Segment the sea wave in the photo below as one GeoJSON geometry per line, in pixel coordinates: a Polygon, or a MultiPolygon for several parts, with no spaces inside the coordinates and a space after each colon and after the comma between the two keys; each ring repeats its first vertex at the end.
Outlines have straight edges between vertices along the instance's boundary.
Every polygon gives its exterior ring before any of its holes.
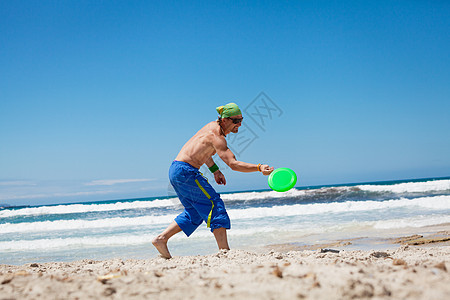
{"type": "Polygon", "coordinates": [[[390,185],[358,185],[357,187],[362,190],[366,191],[377,192],[409,193],[431,192],[442,191],[450,191],[450,180],[433,180],[435,181],[415,182],[409,182],[401,183],[390,185]]]}
{"type": "MultiPolygon", "coordinates": [[[[283,193],[272,191],[238,192],[236,193],[222,194],[221,197],[226,203],[239,202],[249,202],[261,200],[268,200],[279,199],[280,202],[286,199],[294,200],[298,202],[307,200],[311,202],[325,201],[329,202],[351,200],[363,200],[367,199],[384,200],[397,196],[400,197],[416,193],[437,192],[450,192],[450,180],[433,180],[421,182],[408,182],[389,185],[379,185],[373,184],[350,186],[345,186],[325,187],[314,189],[297,189],[295,188],[283,193]]],[[[21,216],[68,214],[107,211],[116,211],[132,209],[139,209],[169,207],[180,205],[179,201],[177,197],[166,199],[157,199],[150,201],[141,200],[131,201],[120,201],[115,203],[101,204],[70,204],[51,206],[32,207],[17,209],[8,209],[0,210],[0,218],[7,218],[21,216]]]]}
{"type": "Polygon", "coordinates": [[[145,226],[159,224],[170,223],[177,215],[162,215],[160,216],[146,216],[130,218],[128,217],[123,217],[109,218],[94,220],[67,220],[47,221],[33,222],[11,223],[0,224],[0,233],[4,234],[8,233],[31,232],[38,232],[57,231],[70,230],[108,228],[128,227],[135,226],[145,226]]]}
{"type": "Polygon", "coordinates": [[[415,228],[430,226],[450,223],[450,215],[444,215],[446,216],[422,217],[420,216],[412,218],[408,218],[388,220],[383,220],[375,222],[373,226],[376,229],[393,229],[406,228],[410,227],[415,228]]]}
{"type": "Polygon", "coordinates": [[[226,194],[221,194],[221,197],[225,202],[230,201],[237,201],[235,200],[243,201],[260,200],[264,199],[285,198],[292,198],[306,195],[309,192],[306,190],[299,190],[294,188],[286,192],[266,191],[243,192],[226,194]]]}
{"type": "MultiPolygon", "coordinates": [[[[24,240],[6,241],[0,241],[0,251],[30,251],[58,248],[66,249],[84,247],[127,246],[143,244],[149,244],[155,236],[154,234],[129,234],[125,235],[122,234],[118,235],[114,235],[98,237],[90,237],[86,236],[82,237],[74,237],[64,238],[24,240]]],[[[233,230],[233,236],[250,235],[257,233],[265,233],[272,232],[277,229],[271,228],[255,228],[251,229],[241,229],[233,230]]],[[[195,232],[195,234],[191,236],[191,239],[211,238],[212,234],[207,230],[200,230],[195,232]]],[[[181,240],[186,237],[180,234],[173,237],[172,240],[181,240]]]]}
{"type": "MultiPolygon", "coordinates": [[[[371,221],[359,222],[351,221],[339,224],[303,227],[286,228],[285,226],[273,225],[264,227],[233,229],[230,233],[230,237],[250,237],[258,239],[262,239],[266,238],[272,241],[275,237],[278,241],[281,236],[287,236],[297,240],[302,237],[316,234],[320,235],[339,232],[339,233],[350,232],[354,234],[358,232],[365,234],[372,229],[379,230],[407,228],[412,227],[417,228],[442,224],[446,224],[450,222],[450,216],[437,215],[439,216],[423,217],[419,216],[411,218],[384,220],[375,222],[371,221]]],[[[149,244],[155,236],[154,232],[144,234],[119,234],[97,237],[91,237],[87,236],[79,237],[53,238],[26,240],[0,241],[0,251],[28,251],[44,251],[50,249],[63,249],[69,251],[72,249],[90,247],[116,247],[149,244]]],[[[210,239],[212,235],[209,230],[198,230],[189,238],[192,240],[210,239]]],[[[181,241],[185,240],[185,236],[180,234],[171,239],[181,241]]]]}
{"type": "Polygon", "coordinates": [[[349,198],[354,199],[369,199],[366,197],[379,198],[383,200],[387,197],[391,197],[396,196],[401,197],[405,194],[416,194],[431,192],[450,192],[450,180],[430,180],[432,181],[414,182],[410,182],[387,185],[368,184],[362,185],[348,185],[325,187],[310,189],[292,189],[286,192],[266,191],[244,192],[220,195],[225,202],[238,201],[249,201],[254,200],[295,198],[309,200],[319,200],[321,199],[331,201],[344,200],[349,198]]]}
{"type": "Polygon", "coordinates": [[[399,199],[383,201],[352,201],[327,203],[305,204],[299,204],[282,206],[264,207],[256,207],[245,209],[239,209],[231,210],[228,212],[231,218],[240,219],[248,219],[270,217],[275,217],[301,215],[307,215],[329,213],[351,212],[366,211],[407,207],[417,207],[441,210],[450,209],[450,196],[436,196],[432,197],[425,197],[410,199],[403,198],[399,199]]]}
{"type": "MultiPolygon", "coordinates": [[[[231,209],[227,211],[232,220],[253,219],[257,219],[269,217],[285,217],[307,215],[314,215],[349,212],[372,211],[383,209],[384,210],[399,208],[412,208],[416,207],[437,210],[450,210],[450,196],[436,196],[432,197],[424,197],[412,199],[396,199],[384,201],[353,201],[326,203],[306,204],[282,205],[267,207],[254,207],[242,209],[231,209]]],[[[177,215],[172,213],[163,215],[153,216],[127,217],[104,218],[95,220],[86,220],[80,219],[14,223],[8,223],[0,224],[0,233],[38,232],[85,229],[110,228],[152,225],[170,223],[177,215]]]]}
{"type": "Polygon", "coordinates": [[[154,236],[150,235],[113,235],[115,236],[97,237],[85,237],[63,238],[48,239],[26,240],[8,241],[0,242],[0,250],[6,251],[11,250],[19,251],[28,250],[42,250],[56,248],[81,247],[92,246],[90,247],[101,246],[126,245],[132,245],[150,243],[154,236]]]}
{"type": "Polygon", "coordinates": [[[82,213],[93,212],[122,210],[152,208],[172,206],[176,203],[176,199],[158,199],[150,201],[119,202],[108,204],[72,204],[52,206],[45,206],[25,208],[14,210],[10,210],[8,209],[0,211],[0,218],[6,218],[19,216],[42,215],[67,214],[82,213]]]}

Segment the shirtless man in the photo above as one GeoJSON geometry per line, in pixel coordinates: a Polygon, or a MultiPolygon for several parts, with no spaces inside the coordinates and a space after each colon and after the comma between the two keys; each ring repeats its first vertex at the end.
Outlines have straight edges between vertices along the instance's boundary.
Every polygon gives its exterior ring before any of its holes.
{"type": "Polygon", "coordinates": [[[259,171],[268,176],[274,168],[264,164],[254,164],[238,161],[232,152],[227,146],[226,135],[232,132],[237,133],[243,119],[240,109],[234,102],[216,109],[219,114],[218,120],[209,123],[197,132],[182,148],[169,169],[169,179],[185,209],[163,232],[153,239],[152,243],[164,258],[172,258],[167,246],[169,238],[182,231],[189,237],[204,220],[214,235],[219,249],[225,249],[229,250],[226,229],[230,229],[230,221],[223,202],[219,195],[201,174],[198,169],[205,163],[213,174],[216,182],[225,185],[226,179],[211,157],[216,153],[233,171],[248,172],[254,172],[259,171]]]}

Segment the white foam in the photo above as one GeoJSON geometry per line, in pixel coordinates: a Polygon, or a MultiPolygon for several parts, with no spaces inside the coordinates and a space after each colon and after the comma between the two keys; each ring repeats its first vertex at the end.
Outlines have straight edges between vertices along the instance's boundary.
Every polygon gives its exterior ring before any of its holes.
{"type": "MultiPolygon", "coordinates": [[[[450,196],[436,196],[411,199],[400,199],[384,201],[353,201],[326,203],[306,204],[284,205],[268,207],[257,207],[242,209],[231,209],[227,211],[232,220],[256,219],[270,217],[285,217],[307,215],[315,215],[348,212],[373,211],[382,209],[385,210],[396,208],[413,208],[417,207],[421,208],[439,210],[445,210],[450,209],[450,196]]],[[[39,232],[66,230],[110,228],[128,227],[135,226],[144,226],[169,223],[176,217],[175,213],[157,216],[123,217],[109,218],[93,220],[80,220],[82,219],[15,223],[8,223],[0,224],[0,233],[39,232]]]]}
{"type": "Polygon", "coordinates": [[[173,206],[176,202],[177,198],[174,199],[167,199],[148,201],[119,202],[108,204],[74,204],[51,206],[45,206],[25,208],[14,210],[10,210],[8,209],[0,211],[0,218],[4,218],[17,216],[40,215],[66,214],[92,212],[111,211],[133,209],[151,208],[173,206]]]}
{"type": "Polygon", "coordinates": [[[224,201],[241,200],[245,201],[275,198],[289,198],[305,196],[324,195],[328,193],[336,193],[357,192],[358,190],[374,192],[411,193],[441,191],[450,191],[450,180],[436,180],[434,181],[401,183],[392,185],[369,185],[347,186],[323,187],[322,188],[306,190],[292,189],[286,192],[281,193],[273,191],[255,192],[250,192],[227,194],[222,194],[221,197],[224,201]]]}
{"type": "MultiPolygon", "coordinates": [[[[418,182],[410,182],[391,185],[366,185],[352,186],[326,187],[318,189],[306,190],[299,190],[294,188],[289,191],[281,193],[273,191],[255,192],[243,192],[227,194],[222,194],[221,198],[225,201],[241,200],[246,201],[267,199],[274,198],[290,198],[308,195],[314,196],[314,194],[325,194],[331,191],[344,192],[350,190],[359,189],[363,191],[382,192],[407,193],[442,191],[450,191],[450,180],[434,180],[436,181],[418,182]]],[[[52,206],[46,206],[16,209],[6,209],[0,211],[0,218],[5,218],[17,216],[63,214],[121,210],[160,207],[168,207],[180,204],[177,197],[168,199],[158,199],[151,201],[118,202],[109,204],[72,204],[52,206]]]]}
{"type": "MultiPolygon", "coordinates": [[[[63,249],[68,250],[76,248],[91,247],[103,247],[126,246],[149,244],[155,236],[155,234],[143,234],[125,235],[116,235],[97,237],[81,237],[65,238],[43,239],[27,240],[5,241],[0,241],[0,251],[34,251],[52,249],[63,249]]],[[[265,234],[287,232],[286,228],[275,228],[270,227],[266,228],[256,228],[234,229],[230,232],[230,237],[247,236],[252,236],[256,234],[265,234]]],[[[213,236],[209,229],[203,228],[196,231],[190,238],[190,240],[194,240],[213,239],[213,236]]],[[[177,234],[170,240],[175,241],[185,240],[186,238],[184,234],[177,234]]]]}
{"type": "Polygon", "coordinates": [[[127,217],[123,218],[119,217],[94,220],[66,220],[50,221],[34,222],[12,223],[0,224],[0,233],[4,234],[7,233],[32,232],[45,232],[52,231],[71,230],[88,229],[111,228],[138,226],[144,226],[170,223],[177,215],[162,215],[160,216],[145,216],[130,218],[127,217]]]}
{"type": "Polygon", "coordinates": [[[450,223],[450,215],[445,216],[437,216],[431,217],[429,216],[425,217],[417,216],[419,217],[401,219],[387,220],[378,221],[372,226],[376,229],[387,229],[410,228],[408,227],[416,228],[430,226],[442,224],[450,223]]]}
{"type": "Polygon", "coordinates": [[[365,191],[380,192],[387,191],[385,192],[404,193],[428,192],[439,191],[450,191],[450,180],[434,180],[436,181],[418,182],[410,182],[402,183],[391,185],[362,185],[356,186],[360,189],[365,191]]]}
{"type": "MultiPolygon", "coordinates": [[[[160,207],[167,207],[181,205],[177,197],[166,199],[156,199],[152,201],[119,202],[107,204],[72,204],[52,206],[45,206],[25,208],[13,210],[14,209],[8,209],[0,211],[0,218],[5,218],[19,216],[42,215],[67,214],[91,212],[110,211],[114,211],[130,209],[155,208],[160,207]]],[[[271,198],[293,197],[306,194],[304,191],[293,189],[287,192],[281,193],[273,191],[263,192],[250,192],[226,194],[221,195],[221,197],[224,201],[241,200],[257,200],[271,198]]]]}
{"type": "Polygon", "coordinates": [[[5,241],[0,243],[0,250],[13,250],[17,251],[24,250],[41,250],[59,248],[84,247],[89,246],[93,247],[98,246],[130,245],[142,244],[151,242],[153,235],[148,234],[146,235],[127,235],[100,237],[90,237],[68,238],[45,239],[31,240],[5,241]]]}
{"type": "Polygon", "coordinates": [[[450,209],[450,196],[437,196],[433,197],[424,197],[412,199],[400,199],[384,201],[353,201],[326,203],[288,205],[268,207],[261,207],[242,209],[237,209],[229,210],[228,213],[232,219],[248,219],[270,217],[276,217],[302,215],[307,215],[329,213],[351,212],[366,211],[406,207],[418,207],[430,209],[450,209]]]}
{"type": "Polygon", "coordinates": [[[308,192],[305,190],[298,190],[294,188],[286,192],[282,192],[282,193],[274,191],[254,192],[244,192],[228,194],[221,194],[221,198],[225,201],[240,200],[246,201],[247,200],[255,200],[279,198],[289,198],[301,196],[305,195],[308,192]]]}
{"type": "MultiPolygon", "coordinates": [[[[339,224],[318,224],[314,223],[304,224],[292,224],[288,227],[281,224],[270,224],[264,227],[234,228],[229,233],[230,239],[236,238],[273,239],[279,240],[280,236],[291,236],[296,237],[316,234],[352,232],[354,233],[359,231],[366,232],[372,229],[378,230],[395,229],[412,227],[416,228],[441,224],[450,223],[450,216],[446,215],[439,215],[435,216],[420,216],[409,218],[396,219],[377,221],[366,221],[362,222],[350,221],[339,224]]],[[[127,246],[149,244],[154,237],[155,233],[147,234],[121,234],[108,236],[92,237],[87,236],[83,237],[56,238],[50,239],[23,240],[3,241],[0,242],[0,251],[35,251],[53,249],[63,249],[69,251],[74,248],[97,247],[106,247],[127,246]]],[[[205,239],[212,239],[212,235],[209,229],[201,227],[189,238],[198,242],[205,239]]],[[[186,240],[184,234],[178,234],[171,240],[176,241],[186,240]]]]}

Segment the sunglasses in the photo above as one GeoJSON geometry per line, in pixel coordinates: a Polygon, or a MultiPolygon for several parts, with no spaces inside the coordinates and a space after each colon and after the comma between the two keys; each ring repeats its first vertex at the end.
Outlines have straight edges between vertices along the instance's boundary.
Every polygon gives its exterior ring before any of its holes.
{"type": "Polygon", "coordinates": [[[227,118],[231,120],[233,120],[231,121],[235,124],[241,123],[243,121],[243,117],[241,118],[227,118]]]}

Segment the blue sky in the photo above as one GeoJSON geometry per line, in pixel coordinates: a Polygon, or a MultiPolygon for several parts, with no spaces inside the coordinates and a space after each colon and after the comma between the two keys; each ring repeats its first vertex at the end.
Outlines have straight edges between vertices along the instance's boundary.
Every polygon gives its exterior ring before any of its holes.
{"type": "MultiPolygon", "coordinates": [[[[446,176],[450,176],[450,3],[445,1],[56,1],[1,1],[0,7],[0,203],[19,204],[37,204],[130,198],[171,194],[167,177],[168,167],[184,143],[207,122],[216,119],[215,107],[235,101],[245,110],[243,132],[234,137],[233,146],[239,160],[292,168],[299,176],[298,186],[446,176]]],[[[215,185],[219,192],[268,188],[267,178],[258,173],[246,174],[234,172],[219,163],[228,181],[225,187],[215,185]]]]}

